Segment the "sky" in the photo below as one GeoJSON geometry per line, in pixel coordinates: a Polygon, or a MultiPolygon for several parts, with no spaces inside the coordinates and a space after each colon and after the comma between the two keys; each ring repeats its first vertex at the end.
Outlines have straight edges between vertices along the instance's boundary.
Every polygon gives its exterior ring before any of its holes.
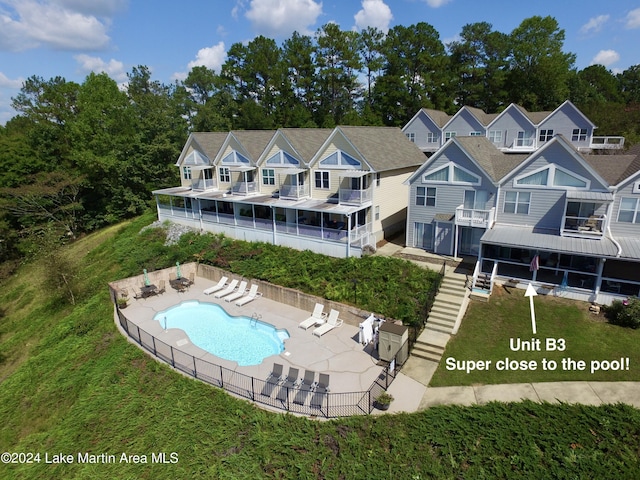
{"type": "Polygon", "coordinates": [[[183,79],[193,66],[202,65],[219,72],[231,45],[238,42],[245,43],[260,35],[274,39],[279,45],[294,32],[312,35],[324,24],[335,21],[342,30],[361,30],[369,26],[385,31],[397,25],[409,26],[421,22],[432,24],[445,44],[458,39],[463,25],[484,21],[493,25],[494,30],[509,33],[525,19],[534,16],[554,16],[565,33],[564,51],[576,54],[576,68],[581,69],[600,63],[616,74],[640,62],[640,0],[536,0],[525,2],[501,0],[143,0],[0,0],[0,125],[17,114],[10,107],[12,97],[17,95],[25,79],[35,75],[46,80],[58,76],[81,84],[90,72],[105,72],[120,84],[124,84],[133,67],[144,65],[150,69],[154,79],[166,84],[183,79]]]}

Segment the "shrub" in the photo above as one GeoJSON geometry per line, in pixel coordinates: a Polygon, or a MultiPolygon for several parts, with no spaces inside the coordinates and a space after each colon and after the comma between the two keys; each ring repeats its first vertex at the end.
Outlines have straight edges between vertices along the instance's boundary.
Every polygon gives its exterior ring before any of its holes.
{"type": "Polygon", "coordinates": [[[640,299],[636,297],[624,301],[616,300],[610,306],[605,308],[605,315],[611,324],[634,329],[640,328],[640,299]]]}

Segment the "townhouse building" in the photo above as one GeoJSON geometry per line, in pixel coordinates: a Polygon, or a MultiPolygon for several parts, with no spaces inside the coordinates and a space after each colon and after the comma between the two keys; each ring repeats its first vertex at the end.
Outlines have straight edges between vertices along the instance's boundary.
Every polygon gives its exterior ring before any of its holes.
{"type": "Polygon", "coordinates": [[[159,221],[168,220],[204,231],[223,233],[230,238],[271,243],[338,257],[360,256],[367,248],[374,249],[378,241],[405,228],[408,191],[405,181],[424,162],[425,156],[398,128],[380,127],[341,127],[330,129],[283,129],[268,131],[244,131],[191,133],[176,163],[181,175],[181,185],[154,191],[159,221]]]}

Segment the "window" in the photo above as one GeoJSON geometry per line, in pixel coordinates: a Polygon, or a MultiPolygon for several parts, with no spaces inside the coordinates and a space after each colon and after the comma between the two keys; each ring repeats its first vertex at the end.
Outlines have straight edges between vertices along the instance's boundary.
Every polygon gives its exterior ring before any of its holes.
{"type": "Polygon", "coordinates": [[[412,142],[416,143],[415,142],[415,133],[411,132],[412,133],[406,133],[407,138],[412,142]]]}
{"type": "Polygon", "coordinates": [[[264,185],[275,185],[275,170],[273,169],[262,169],[263,186],[264,185]]]}
{"type": "Polygon", "coordinates": [[[445,132],[445,141],[446,141],[456,136],[456,132],[445,132]]]}
{"type": "Polygon", "coordinates": [[[220,182],[225,183],[230,183],[230,169],[227,167],[220,167],[219,172],[220,182]]]}
{"type": "Polygon", "coordinates": [[[375,210],[374,217],[375,215],[375,220],[379,220],[380,216],[380,208],[379,206],[375,206],[375,210]]]}
{"type": "Polygon", "coordinates": [[[316,171],[315,174],[315,187],[319,189],[328,189],[330,188],[329,173],[331,172],[325,171],[316,171]]]}
{"type": "Polygon", "coordinates": [[[280,165],[295,166],[299,166],[300,162],[290,154],[284,151],[278,151],[271,157],[266,161],[266,165],[280,165]]]}
{"type": "Polygon", "coordinates": [[[480,131],[472,131],[471,133],[470,131],[470,136],[483,136],[483,133],[480,131]]]}
{"type": "Polygon", "coordinates": [[[587,131],[587,129],[573,129],[572,136],[572,141],[575,142],[586,141],[587,131]]]}
{"type": "Polygon", "coordinates": [[[540,131],[539,140],[540,142],[544,142],[548,141],[552,139],[554,135],[554,133],[553,129],[545,129],[547,130],[542,130],[540,131]]]}
{"type": "Polygon", "coordinates": [[[622,198],[621,200],[618,217],[618,222],[635,223],[640,223],[640,203],[638,199],[632,198],[622,198]]]}
{"type": "Polygon", "coordinates": [[[436,133],[432,132],[428,132],[427,135],[427,143],[438,143],[439,139],[439,135],[436,133]]]}
{"type": "Polygon", "coordinates": [[[339,150],[324,158],[324,159],[319,162],[321,167],[334,166],[332,167],[342,168],[357,169],[361,168],[361,162],[360,162],[351,156],[339,150]]]}
{"type": "Polygon", "coordinates": [[[429,250],[433,248],[433,224],[415,223],[415,246],[421,248],[429,250]]]}
{"type": "Polygon", "coordinates": [[[519,131],[517,135],[516,146],[519,147],[529,147],[533,145],[533,132],[531,131],[519,131]]]}
{"type": "Polygon", "coordinates": [[[498,143],[502,142],[502,131],[498,130],[493,130],[489,131],[489,140],[494,143],[498,143]]]}
{"type": "Polygon", "coordinates": [[[432,182],[447,182],[451,183],[474,184],[480,185],[481,181],[480,177],[477,176],[469,171],[450,162],[448,164],[435,170],[428,171],[423,175],[422,180],[423,183],[432,182]]]}
{"type": "Polygon", "coordinates": [[[213,179],[213,170],[211,169],[204,169],[203,171],[203,175],[205,180],[209,180],[213,179]]]}
{"type": "Polygon", "coordinates": [[[484,190],[465,190],[464,195],[463,201],[463,205],[464,209],[474,209],[483,210],[485,209],[488,197],[488,192],[484,190]]]}
{"type": "Polygon", "coordinates": [[[421,206],[435,206],[436,202],[436,188],[432,187],[417,187],[416,194],[416,205],[421,206]]]}
{"type": "Polygon", "coordinates": [[[188,180],[192,178],[191,167],[188,166],[184,166],[183,169],[183,176],[185,180],[188,180]]]}
{"type": "Polygon", "coordinates": [[[376,186],[379,187],[381,182],[381,175],[380,173],[376,173],[376,186]]]}
{"type": "Polygon", "coordinates": [[[588,189],[591,182],[587,179],[570,172],[554,164],[550,166],[543,168],[522,176],[516,177],[515,181],[515,185],[521,186],[543,186],[550,187],[571,188],[588,189]]]}
{"type": "Polygon", "coordinates": [[[514,213],[528,215],[529,211],[530,199],[531,194],[528,192],[517,192],[509,191],[505,193],[504,213],[514,213]]]}

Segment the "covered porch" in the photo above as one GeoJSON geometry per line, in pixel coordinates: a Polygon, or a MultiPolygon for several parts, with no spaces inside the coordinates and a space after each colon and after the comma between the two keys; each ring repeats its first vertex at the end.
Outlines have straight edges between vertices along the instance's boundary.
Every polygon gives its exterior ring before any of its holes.
{"type": "Polygon", "coordinates": [[[569,298],[608,304],[616,298],[640,295],[640,280],[635,273],[640,265],[640,258],[622,258],[618,244],[609,238],[591,239],[568,238],[548,233],[537,232],[532,229],[500,226],[490,230],[483,236],[477,271],[477,275],[491,276],[491,282],[507,283],[525,288],[530,283],[548,293],[561,294],[569,298]]]}

